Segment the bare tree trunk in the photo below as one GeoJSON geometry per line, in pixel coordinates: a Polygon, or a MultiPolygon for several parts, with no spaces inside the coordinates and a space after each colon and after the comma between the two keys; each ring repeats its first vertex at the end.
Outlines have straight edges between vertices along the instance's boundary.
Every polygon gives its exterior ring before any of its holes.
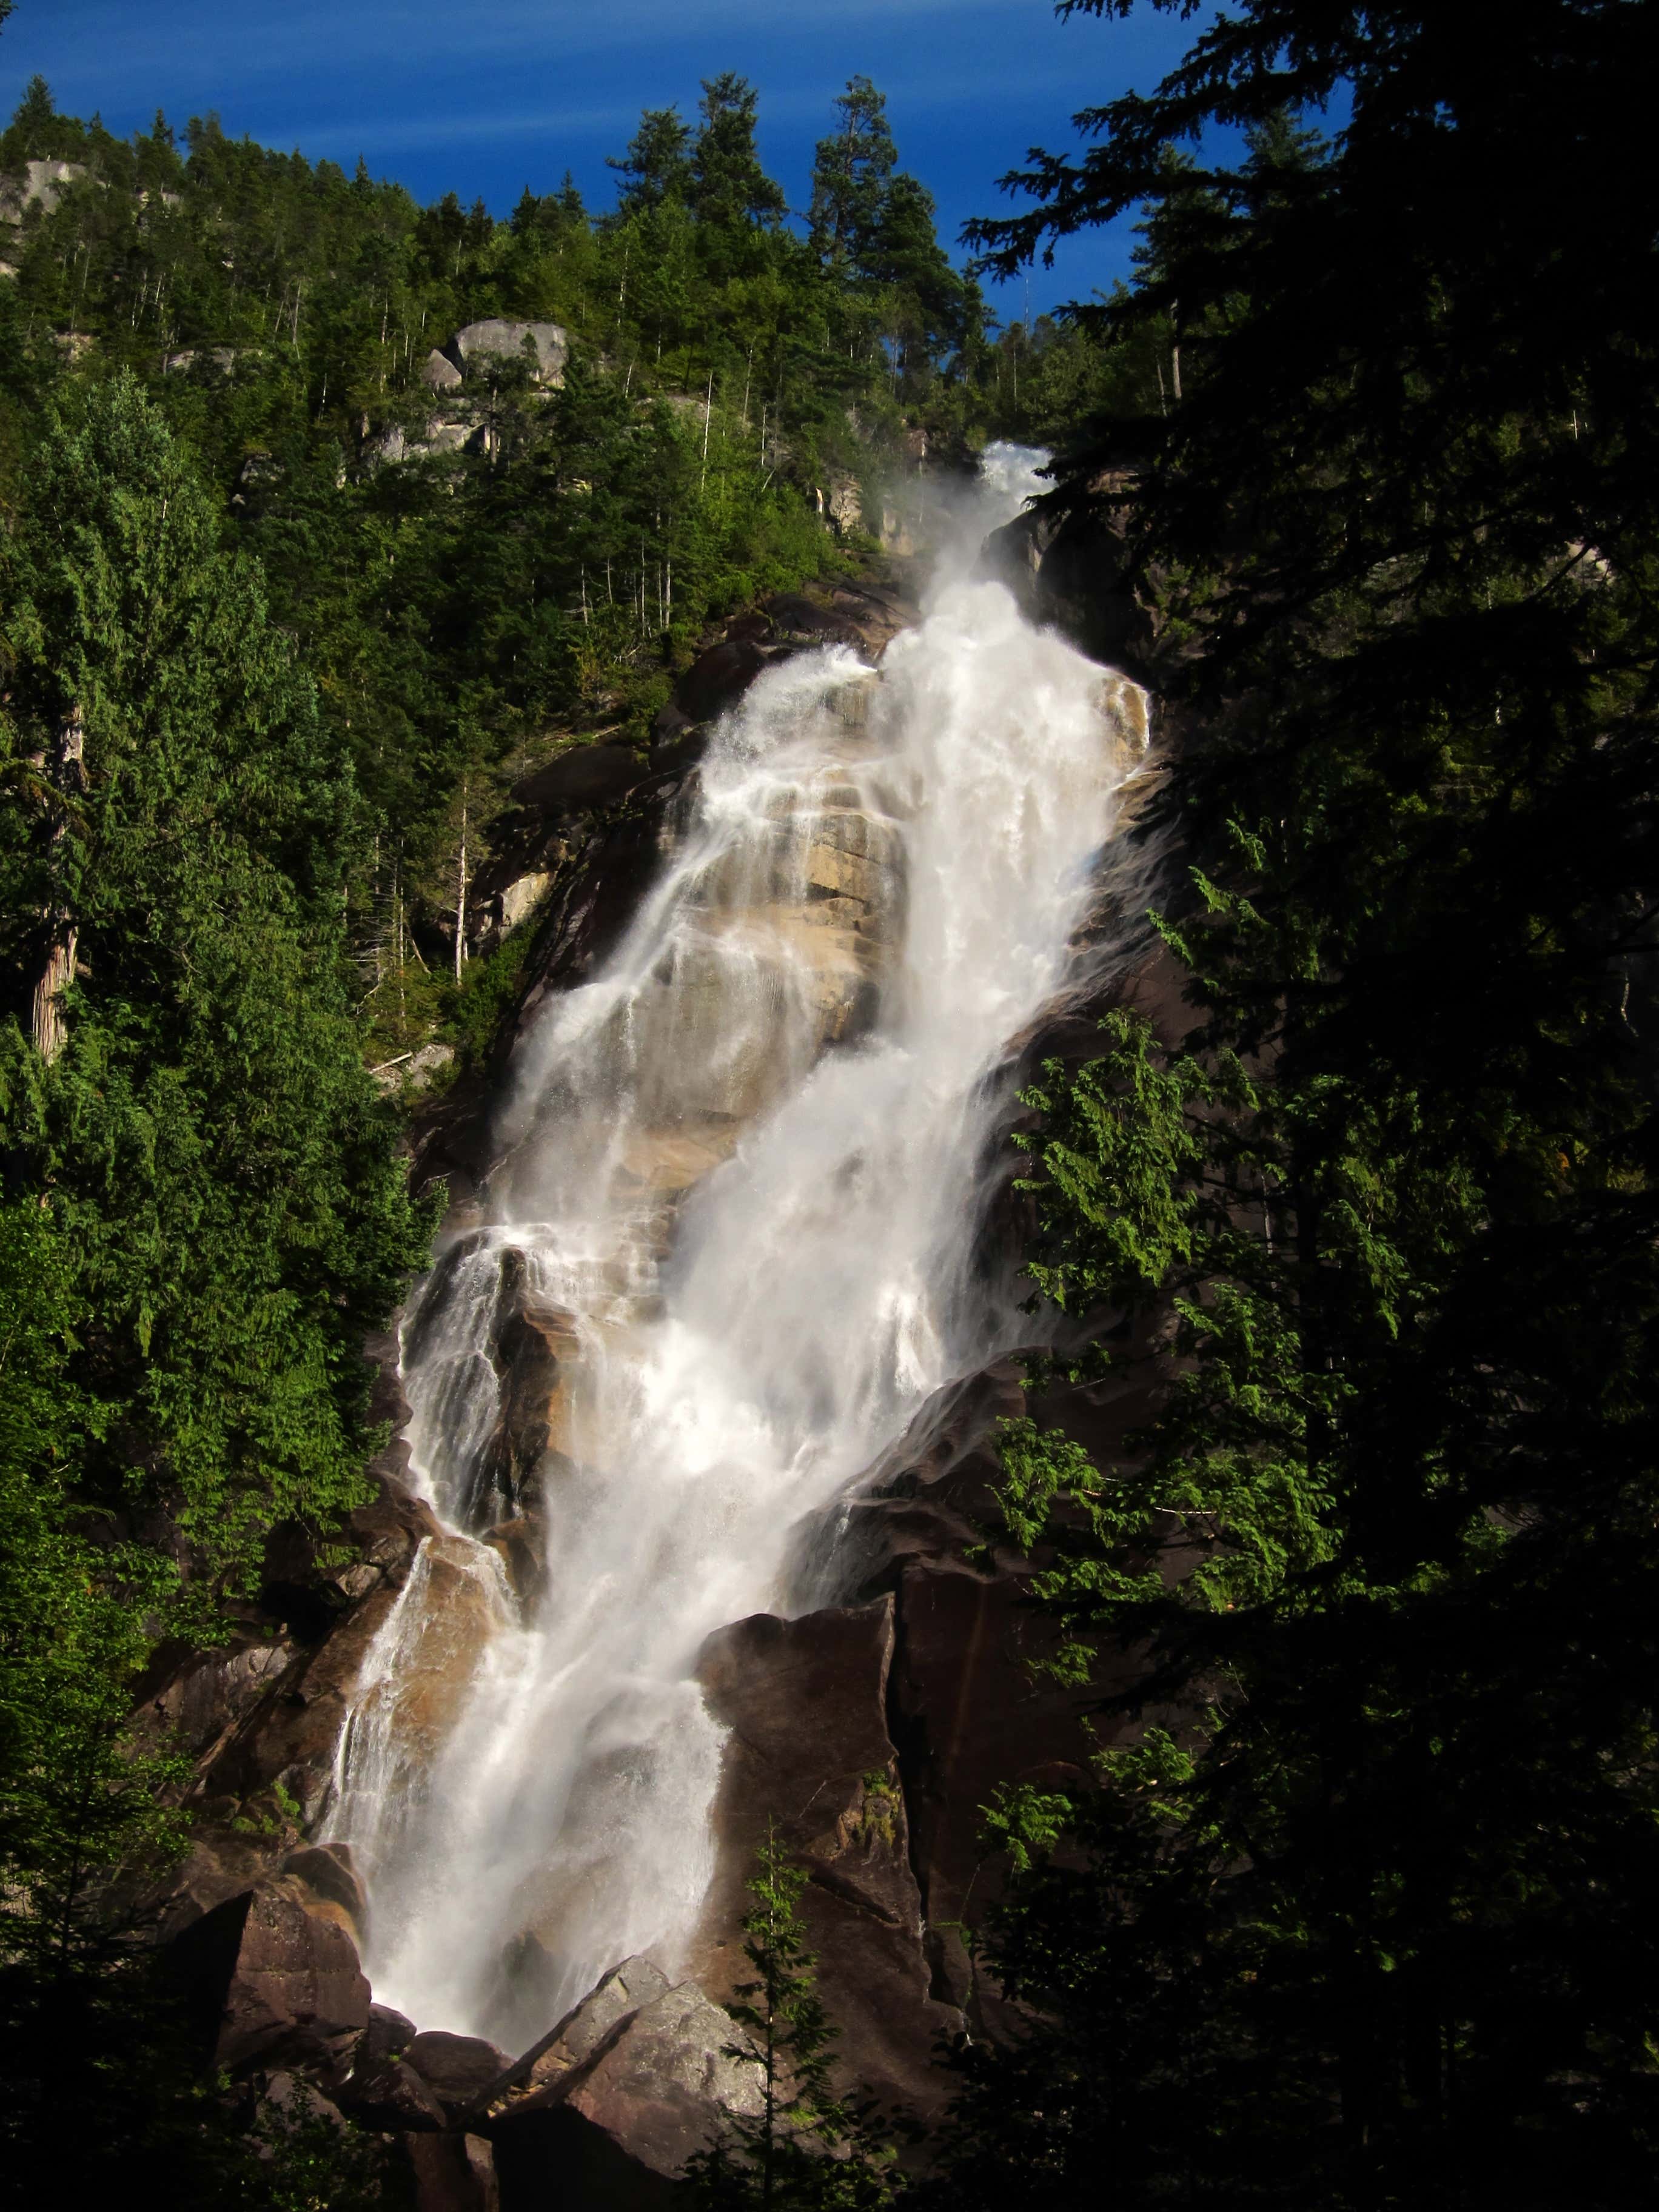
{"type": "Polygon", "coordinates": [[[1177,404],[1182,403],[1182,394],[1180,360],[1180,331],[1178,302],[1171,301],[1170,316],[1172,330],[1171,353],[1173,396],[1177,404]]]}
{"type": "MultiPolygon", "coordinates": [[[[70,915],[55,902],[46,910],[50,933],[46,964],[33,992],[32,1015],[33,1041],[43,1059],[50,1065],[61,1054],[68,1036],[61,994],[73,980],[76,969],[79,931],[70,915]]],[[[70,709],[61,727],[52,759],[45,764],[48,781],[58,793],[51,843],[56,848],[67,833],[67,799],[84,787],[84,730],[81,707],[76,703],[70,709]]]]}
{"type": "Polygon", "coordinates": [[[467,805],[466,787],[464,781],[459,855],[458,878],[458,897],[455,949],[455,979],[459,983],[465,957],[465,927],[467,872],[467,805]]]}

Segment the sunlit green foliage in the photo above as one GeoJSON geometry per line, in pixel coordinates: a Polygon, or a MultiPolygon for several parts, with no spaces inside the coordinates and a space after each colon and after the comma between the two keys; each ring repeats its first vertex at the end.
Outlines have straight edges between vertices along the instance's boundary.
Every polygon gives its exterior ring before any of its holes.
{"type": "Polygon", "coordinates": [[[1,730],[9,768],[0,836],[6,1029],[0,1035],[0,1107],[13,1182],[49,1206],[85,1319],[76,1375],[90,1407],[82,1495],[118,1511],[164,1505],[185,1547],[216,1571],[250,1571],[264,1528],[293,1514],[325,1521],[360,1493],[368,1377],[359,1348],[422,1255],[425,1226],[404,1191],[392,1121],[362,1066],[346,954],[343,874],[353,806],[350,774],[319,723],[312,688],[266,613],[257,573],[222,545],[213,507],[178,444],[134,382],[116,381],[52,417],[5,556],[5,641],[11,675],[1,730]],[[68,1045],[46,1066],[28,1030],[52,911],[76,918],[78,973],[65,995],[68,1045]],[[75,706],[85,718],[82,785],[55,796],[37,763],[75,706]]]}

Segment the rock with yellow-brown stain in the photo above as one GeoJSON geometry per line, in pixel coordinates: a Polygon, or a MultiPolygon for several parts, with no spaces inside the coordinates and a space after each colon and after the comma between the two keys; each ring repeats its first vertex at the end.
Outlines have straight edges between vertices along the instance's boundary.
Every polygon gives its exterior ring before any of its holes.
{"type": "Polygon", "coordinates": [[[375,1691],[398,1769],[387,1785],[394,1790],[426,1770],[449,1732],[469,1692],[485,1648],[512,1617],[505,1572],[495,1550],[465,1538],[446,1534],[428,1539],[411,1578],[403,1613],[396,1665],[375,1691]]]}

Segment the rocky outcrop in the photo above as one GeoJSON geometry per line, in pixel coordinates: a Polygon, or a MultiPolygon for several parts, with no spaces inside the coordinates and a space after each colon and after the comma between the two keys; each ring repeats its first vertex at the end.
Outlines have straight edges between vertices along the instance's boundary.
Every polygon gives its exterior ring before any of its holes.
{"type": "Polygon", "coordinates": [[[647,779],[649,767],[628,746],[593,744],[576,746],[513,785],[509,796],[513,804],[549,820],[572,817],[619,802],[647,779]]]}
{"type": "Polygon", "coordinates": [[[369,2022],[370,1992],[351,1936],[336,1917],[315,1909],[315,1898],[300,1881],[284,1879],[242,1892],[197,1919],[170,1945],[166,1963],[205,2051],[216,2067],[234,2071],[256,2060],[309,2065],[329,2075],[337,2070],[369,2022]]]}
{"type": "Polygon", "coordinates": [[[0,179],[0,221],[18,222],[26,209],[36,205],[49,216],[56,208],[64,195],[89,173],[85,164],[58,159],[33,159],[25,161],[19,173],[0,179]]]}
{"type": "Polygon", "coordinates": [[[452,2116],[465,2117],[482,2104],[512,2063],[507,2054],[484,2039],[441,2031],[429,2031],[416,2035],[407,2052],[407,2062],[452,2116]]]}
{"type": "Polygon", "coordinates": [[[1103,468],[1085,480],[1068,484],[1040,500],[988,539],[981,562],[984,571],[1008,586],[1030,621],[1057,629],[1092,657],[1146,684],[1155,682],[1159,642],[1154,611],[1137,596],[1128,579],[1125,540],[1135,479],[1129,469],[1103,468]]]}
{"type": "Polygon", "coordinates": [[[693,1981],[671,1986],[648,1962],[631,1960],[617,1969],[501,2083],[487,2112],[505,2192],[514,2205],[606,2208],[606,2212],[637,2212],[671,2204],[687,2159],[717,2138],[730,2115],[755,2116],[762,2104],[760,2068],[732,2054],[742,2042],[733,2019],[693,1981]]]}
{"type": "Polygon", "coordinates": [[[512,320],[491,318],[475,322],[459,329],[444,349],[453,366],[465,374],[489,368],[492,365],[530,362],[532,382],[549,388],[561,386],[568,355],[568,337],[562,326],[548,322],[512,320]]]}
{"type": "Polygon", "coordinates": [[[428,354],[420,370],[421,382],[436,396],[453,392],[462,386],[464,380],[461,370],[441,351],[434,348],[428,354]]]}
{"type": "Polygon", "coordinates": [[[820,1989],[841,2033],[837,2060],[848,2088],[927,2116],[942,2107],[948,2083],[933,2062],[935,2043],[961,2031],[960,2013],[931,1996],[920,1894],[911,1864],[908,1811],[885,1713],[896,1622],[890,1597],[865,1606],[828,1609],[791,1622],[759,1615],[719,1632],[706,1644],[698,1669],[713,1712],[731,1728],[714,1815],[719,1866],[693,1955],[699,1980],[718,1997],[751,1977],[738,1925],[748,1902],[744,1886],[769,1829],[811,1876],[803,1911],[819,1961],[820,1989]]]}

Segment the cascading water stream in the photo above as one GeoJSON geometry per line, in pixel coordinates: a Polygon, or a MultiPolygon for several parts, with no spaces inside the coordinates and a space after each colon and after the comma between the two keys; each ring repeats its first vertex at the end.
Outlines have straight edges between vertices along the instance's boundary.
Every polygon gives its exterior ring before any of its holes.
{"type": "MultiPolygon", "coordinates": [[[[810,653],[764,673],[712,741],[684,836],[620,947],[595,980],[551,1003],[518,1053],[485,1226],[452,1243],[412,1307],[402,1340],[414,1474],[450,1533],[429,1540],[369,1653],[339,1755],[331,1831],[360,1854],[374,1915],[366,1961],[378,1995],[420,2021],[522,2045],[626,1954],[650,1951],[668,1968],[691,1929],[713,1867],[708,1819],[723,1744],[693,1674],[708,1634],[751,1613],[799,1609],[804,1542],[939,1387],[1019,1336],[1016,1285],[987,1279],[974,1254],[1008,1103],[1005,1048],[1061,986],[1120,785],[1145,746],[1141,695],[1023,619],[1006,591],[958,573],[935,586],[922,623],[889,646],[878,676],[842,647],[810,653]]],[[[1017,511],[1042,457],[996,448],[964,543],[1017,511]]]]}

